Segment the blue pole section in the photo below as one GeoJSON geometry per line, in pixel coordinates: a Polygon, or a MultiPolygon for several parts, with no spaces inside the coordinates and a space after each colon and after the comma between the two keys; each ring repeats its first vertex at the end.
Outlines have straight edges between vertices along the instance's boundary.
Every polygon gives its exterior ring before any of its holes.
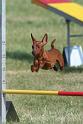
{"type": "MultiPolygon", "coordinates": [[[[6,90],[6,80],[5,76],[6,72],[6,0],[0,0],[0,91],[4,90],[5,88],[6,90]]],[[[2,93],[0,93],[0,124],[6,124],[6,102],[5,95],[2,93]]]]}
{"type": "Polygon", "coordinates": [[[70,67],[70,20],[66,20],[67,26],[67,40],[68,52],[68,64],[70,67]]]}

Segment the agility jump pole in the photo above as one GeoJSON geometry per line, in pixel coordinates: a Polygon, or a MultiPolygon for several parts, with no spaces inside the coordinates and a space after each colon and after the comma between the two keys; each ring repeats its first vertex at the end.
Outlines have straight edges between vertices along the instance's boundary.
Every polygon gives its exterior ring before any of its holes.
{"type": "Polygon", "coordinates": [[[53,95],[68,96],[83,96],[83,92],[73,92],[57,91],[40,91],[36,90],[38,91],[28,90],[10,90],[6,89],[6,0],[0,0],[0,124],[6,124],[6,97],[5,99],[6,94],[25,94],[40,95],[53,95]]]}
{"type": "Polygon", "coordinates": [[[51,91],[47,90],[46,91],[44,90],[15,90],[11,89],[13,90],[9,89],[5,89],[7,90],[3,90],[2,93],[5,94],[22,94],[27,95],[25,94],[32,95],[51,95],[64,96],[83,96],[83,92],[74,92],[60,91],[53,91],[49,90],[51,91]]]}
{"type": "MultiPolygon", "coordinates": [[[[6,77],[5,79],[6,75],[6,0],[0,0],[0,91],[4,91],[2,90],[6,89],[6,77]]],[[[2,95],[4,94],[0,94],[0,124],[6,124],[6,100],[5,95],[7,94],[2,95]]]]}

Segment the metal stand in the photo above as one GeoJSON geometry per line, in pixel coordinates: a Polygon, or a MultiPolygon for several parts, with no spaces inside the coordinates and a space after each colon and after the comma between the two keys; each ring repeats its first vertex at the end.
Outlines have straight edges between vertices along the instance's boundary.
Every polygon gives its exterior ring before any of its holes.
{"type": "Polygon", "coordinates": [[[67,40],[68,52],[68,64],[70,67],[70,20],[66,20],[67,26],[67,40]]]}
{"type": "Polygon", "coordinates": [[[70,42],[70,38],[77,37],[83,37],[83,34],[71,34],[70,31],[70,23],[71,21],[70,20],[66,20],[67,28],[67,41],[68,53],[68,61],[67,65],[70,66],[71,62],[70,64],[71,60],[70,59],[71,54],[71,50],[69,49],[71,49],[70,42]]]}
{"type": "Polygon", "coordinates": [[[10,101],[6,101],[6,120],[9,122],[19,122],[20,121],[15,109],[13,103],[10,101]]]}

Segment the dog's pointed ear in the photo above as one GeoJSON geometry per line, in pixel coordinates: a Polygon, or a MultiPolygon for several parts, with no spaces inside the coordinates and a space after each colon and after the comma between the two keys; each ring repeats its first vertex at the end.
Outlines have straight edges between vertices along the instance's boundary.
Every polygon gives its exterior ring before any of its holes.
{"type": "Polygon", "coordinates": [[[31,37],[33,42],[36,41],[31,32],[31,37]]]}
{"type": "Polygon", "coordinates": [[[49,35],[45,34],[42,40],[42,45],[46,45],[48,41],[48,36],[49,35]]]}

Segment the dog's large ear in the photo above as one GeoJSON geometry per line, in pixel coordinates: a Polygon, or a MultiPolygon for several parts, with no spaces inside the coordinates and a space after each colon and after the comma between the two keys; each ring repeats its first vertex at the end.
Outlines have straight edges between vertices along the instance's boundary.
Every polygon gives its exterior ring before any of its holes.
{"type": "Polygon", "coordinates": [[[48,36],[49,35],[45,34],[42,40],[42,45],[46,45],[48,41],[48,36]]]}
{"type": "Polygon", "coordinates": [[[34,41],[36,41],[31,32],[31,37],[34,44],[34,41]]]}

